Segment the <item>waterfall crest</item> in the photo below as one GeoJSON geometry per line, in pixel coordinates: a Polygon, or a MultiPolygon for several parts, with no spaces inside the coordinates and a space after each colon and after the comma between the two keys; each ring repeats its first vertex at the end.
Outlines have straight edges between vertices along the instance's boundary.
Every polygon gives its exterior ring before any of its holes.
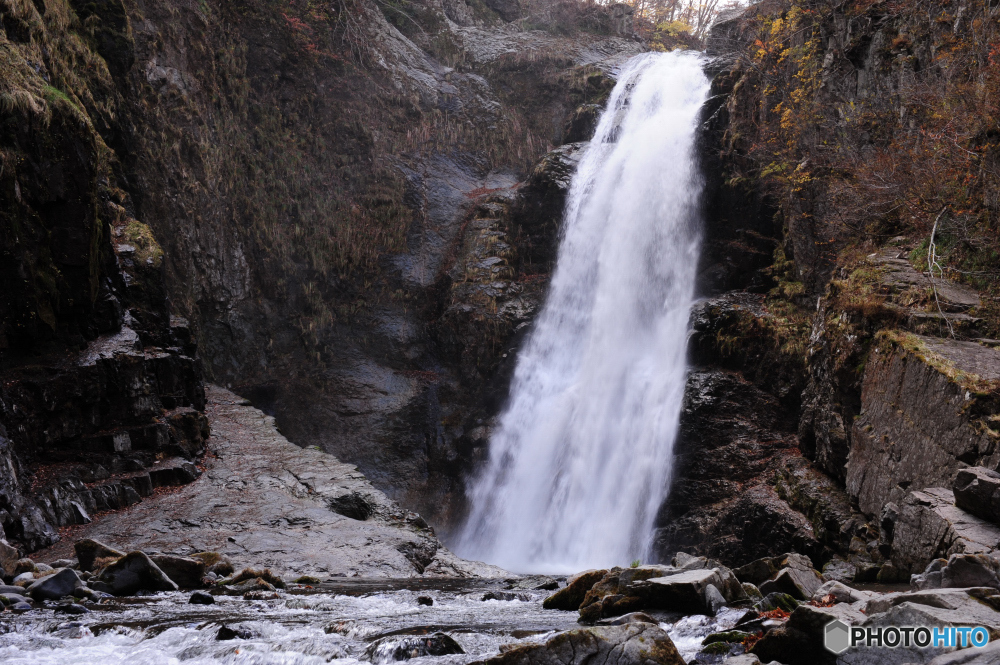
{"type": "Polygon", "coordinates": [[[485,560],[515,571],[563,572],[628,563],[647,554],[656,513],[668,490],[672,453],[684,391],[686,336],[699,250],[698,200],[702,189],[694,151],[698,115],[709,88],[697,54],[642,54],[627,62],[571,184],[557,262],[547,300],[518,359],[509,402],[492,437],[488,463],[470,487],[471,512],[456,548],[463,557],[485,560]]]}

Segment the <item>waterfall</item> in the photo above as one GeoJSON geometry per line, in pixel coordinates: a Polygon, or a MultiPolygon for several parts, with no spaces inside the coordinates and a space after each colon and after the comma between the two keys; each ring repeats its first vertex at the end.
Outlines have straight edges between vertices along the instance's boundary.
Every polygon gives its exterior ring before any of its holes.
{"type": "Polygon", "coordinates": [[[686,335],[699,249],[699,201],[701,185],[695,154],[696,123],[709,86],[697,54],[650,54],[638,55],[626,64],[570,186],[557,262],[547,300],[518,359],[509,400],[490,441],[489,461],[469,487],[470,515],[455,548],[460,554],[524,572],[569,572],[591,567],[622,565],[647,556],[657,510],[666,496],[685,382],[686,335]]]}

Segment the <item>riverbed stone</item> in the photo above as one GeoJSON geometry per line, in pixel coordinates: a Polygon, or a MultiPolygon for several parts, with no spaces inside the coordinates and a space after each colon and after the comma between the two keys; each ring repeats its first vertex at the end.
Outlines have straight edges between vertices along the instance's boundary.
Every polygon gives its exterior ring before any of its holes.
{"type": "Polygon", "coordinates": [[[399,661],[422,657],[437,657],[465,653],[461,646],[450,636],[442,632],[437,632],[427,636],[389,636],[375,641],[366,650],[366,656],[373,662],[399,661]]]}
{"type": "Polygon", "coordinates": [[[202,579],[206,572],[206,567],[204,562],[197,558],[169,555],[152,555],[151,559],[161,571],[181,588],[194,588],[202,586],[202,579]]]}
{"type": "Polygon", "coordinates": [[[104,569],[97,579],[101,586],[96,587],[92,582],[91,588],[111,593],[117,596],[124,596],[133,595],[140,590],[159,591],[176,591],[178,587],[145,553],[136,551],[127,554],[104,569]]]}
{"type": "Polygon", "coordinates": [[[595,569],[582,572],[568,579],[566,586],[548,597],[543,602],[543,608],[548,609],[574,611],[578,610],[590,589],[610,572],[606,569],[595,569]]]}
{"type": "Polygon", "coordinates": [[[189,597],[189,604],[206,605],[210,605],[215,603],[215,598],[209,593],[202,591],[196,591],[189,597]]]}
{"type": "Polygon", "coordinates": [[[725,585],[718,569],[696,569],[664,577],[650,579],[641,588],[647,601],[646,607],[670,611],[714,614],[706,599],[706,592],[709,586],[714,586],[717,590],[725,585]]]}
{"type": "Polygon", "coordinates": [[[37,580],[27,588],[27,595],[36,600],[56,600],[72,594],[75,590],[85,585],[73,569],[63,569],[56,573],[37,580]]]}
{"type": "Polygon", "coordinates": [[[799,600],[809,600],[822,585],[823,581],[820,575],[812,569],[804,570],[796,568],[784,568],[774,578],[759,585],[761,593],[766,595],[773,592],[784,593],[790,595],[799,600]]]}
{"type": "Polygon", "coordinates": [[[102,543],[92,539],[84,539],[75,543],[74,547],[79,563],[79,567],[81,571],[93,571],[95,562],[99,559],[118,558],[125,556],[125,553],[110,547],[102,543]]]}
{"type": "Polygon", "coordinates": [[[603,626],[562,632],[541,644],[526,644],[515,647],[485,661],[479,661],[474,665],[612,665],[625,662],[631,665],[686,665],[667,633],[656,624],[635,622],[617,626],[603,626]]]}

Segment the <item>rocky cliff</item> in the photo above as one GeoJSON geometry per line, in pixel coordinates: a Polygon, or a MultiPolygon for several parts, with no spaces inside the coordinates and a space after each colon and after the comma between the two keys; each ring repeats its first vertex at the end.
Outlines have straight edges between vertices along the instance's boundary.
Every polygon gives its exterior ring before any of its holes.
{"type": "Polygon", "coordinates": [[[820,561],[847,559],[851,575],[890,581],[920,571],[929,559],[957,551],[988,551],[998,545],[980,534],[962,541],[956,534],[979,519],[955,506],[951,488],[960,470],[975,465],[996,469],[997,371],[996,272],[989,266],[996,251],[997,71],[993,65],[1000,14],[989,2],[943,2],[930,7],[883,2],[816,3],[775,0],[721,18],[708,41],[714,95],[707,106],[703,151],[708,180],[702,284],[707,300],[695,310],[692,358],[698,369],[690,376],[673,496],[664,509],[660,541],[664,552],[677,544],[741,562],[772,546],[807,552],[820,561]]]}
{"type": "Polygon", "coordinates": [[[632,39],[627,10],[522,7],[516,2],[337,2],[321,8],[274,0],[233,3],[46,0],[2,0],[0,119],[0,217],[4,220],[1,316],[3,454],[0,512],[7,539],[28,551],[53,543],[59,527],[86,522],[97,512],[128,506],[157,489],[153,465],[182,469],[171,482],[194,479],[207,432],[202,374],[251,398],[300,446],[316,445],[358,466],[383,491],[447,528],[463,511],[462,476],[482,453],[491,420],[503,399],[514,350],[540,299],[552,263],[559,216],[578,141],[586,139],[619,63],[645,47],[632,39]]]}

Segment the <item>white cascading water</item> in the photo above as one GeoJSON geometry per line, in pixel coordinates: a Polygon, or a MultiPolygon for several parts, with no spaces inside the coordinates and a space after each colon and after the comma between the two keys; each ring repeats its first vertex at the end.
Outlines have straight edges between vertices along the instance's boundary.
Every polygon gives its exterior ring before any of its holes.
{"type": "Polygon", "coordinates": [[[547,300],[518,359],[509,402],[492,437],[489,462],[470,488],[471,512],[456,548],[461,555],[524,572],[567,572],[623,564],[647,555],[657,511],[669,487],[673,447],[685,385],[686,336],[699,250],[699,203],[701,184],[695,156],[697,119],[709,87],[697,54],[672,53],[639,55],[627,62],[571,184],[556,267],[547,300]]]}

